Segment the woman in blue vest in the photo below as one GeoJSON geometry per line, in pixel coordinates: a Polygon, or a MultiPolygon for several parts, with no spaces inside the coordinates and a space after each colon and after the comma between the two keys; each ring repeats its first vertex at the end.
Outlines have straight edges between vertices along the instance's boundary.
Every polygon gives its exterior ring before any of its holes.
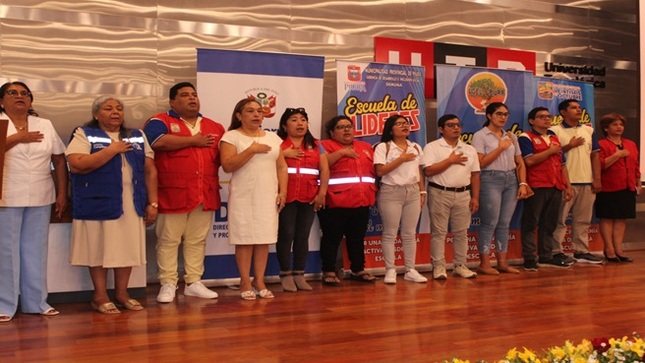
{"type": "Polygon", "coordinates": [[[305,108],[286,108],[280,120],[279,129],[277,133],[283,140],[281,147],[288,167],[288,179],[286,203],[279,216],[278,240],[276,246],[277,256],[280,268],[280,280],[284,291],[294,292],[298,290],[312,290],[311,286],[306,282],[304,274],[308,251],[309,236],[316,212],[325,206],[325,200],[329,176],[329,167],[325,151],[311,133],[309,129],[308,116],[305,108]]]}
{"type": "Polygon", "coordinates": [[[92,307],[103,314],[117,314],[121,312],[107,295],[107,270],[114,269],[115,302],[127,310],[142,310],[143,306],[128,294],[127,287],[133,266],[141,266],[146,263],[145,242],[145,225],[153,223],[157,215],[157,174],[151,149],[142,131],[137,129],[128,129],[123,126],[124,108],[122,101],[110,96],[103,96],[96,99],[92,106],[93,119],[84,126],[76,129],[66,152],[71,173],[73,217],[70,257],[71,264],[77,266],[88,266],[94,289],[92,307]]]}

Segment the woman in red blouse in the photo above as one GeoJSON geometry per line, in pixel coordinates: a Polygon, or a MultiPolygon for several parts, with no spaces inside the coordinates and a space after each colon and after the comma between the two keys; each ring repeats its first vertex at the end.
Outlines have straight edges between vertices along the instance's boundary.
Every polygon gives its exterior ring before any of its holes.
{"type": "Polygon", "coordinates": [[[608,262],[633,262],[631,258],[624,256],[622,248],[625,233],[626,219],[635,219],[636,196],[642,192],[640,177],[638,150],[635,143],[622,137],[625,126],[625,116],[615,113],[604,115],[599,125],[607,138],[599,141],[600,147],[600,156],[602,171],[602,191],[598,193],[595,203],[596,217],[600,219],[600,232],[604,242],[604,252],[608,262]]]}

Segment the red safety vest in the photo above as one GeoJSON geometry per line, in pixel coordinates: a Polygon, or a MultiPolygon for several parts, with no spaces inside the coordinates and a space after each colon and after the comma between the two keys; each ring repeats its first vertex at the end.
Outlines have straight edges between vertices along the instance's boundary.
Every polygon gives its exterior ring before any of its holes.
{"type": "MultiPolygon", "coordinates": [[[[544,161],[540,163],[527,168],[527,183],[533,188],[546,188],[555,187],[560,190],[565,190],[565,183],[562,174],[562,154],[554,154],[544,161]]],[[[533,154],[535,155],[546,150],[550,147],[544,140],[543,136],[530,130],[526,132],[533,145],[533,154]]],[[[548,135],[551,144],[560,145],[559,140],[556,135],[548,135]]]]}
{"type": "MultiPolygon", "coordinates": [[[[298,148],[305,153],[300,159],[290,158],[285,158],[288,168],[288,182],[286,203],[297,201],[305,203],[311,202],[319,191],[319,171],[320,151],[318,146],[318,142],[311,148],[305,148],[304,143],[298,148]]],[[[293,144],[292,140],[287,137],[280,146],[284,150],[291,148],[293,144]]]]}
{"type": "MultiPolygon", "coordinates": [[[[353,145],[354,151],[360,155],[357,159],[344,157],[337,161],[330,169],[330,177],[326,200],[326,204],[327,208],[353,208],[371,206],[375,204],[375,196],[377,189],[375,182],[375,174],[373,162],[373,151],[371,145],[366,142],[354,140],[353,145]]],[[[327,153],[330,154],[338,150],[345,148],[345,146],[332,139],[320,141],[327,153]]]]}
{"type": "MultiPolygon", "coordinates": [[[[158,174],[158,184],[159,212],[171,214],[186,213],[192,211],[202,203],[204,211],[210,211],[219,209],[221,205],[218,171],[220,164],[218,143],[225,131],[222,125],[208,118],[201,118],[200,129],[202,135],[212,134],[216,136],[212,147],[189,147],[172,151],[163,151],[155,150],[155,162],[158,174]]],[[[165,123],[168,131],[166,135],[187,136],[193,135],[184,121],[167,113],[159,113],[146,122],[153,120],[159,120],[165,123]]]]}

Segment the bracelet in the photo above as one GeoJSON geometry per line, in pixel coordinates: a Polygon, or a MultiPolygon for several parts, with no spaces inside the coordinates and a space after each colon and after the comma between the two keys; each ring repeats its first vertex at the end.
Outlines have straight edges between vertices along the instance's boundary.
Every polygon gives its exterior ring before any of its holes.
{"type": "Polygon", "coordinates": [[[530,186],[525,182],[521,182],[520,181],[519,186],[525,185],[523,186],[530,186]]]}
{"type": "Polygon", "coordinates": [[[420,194],[427,194],[427,191],[420,191],[420,194]]]}

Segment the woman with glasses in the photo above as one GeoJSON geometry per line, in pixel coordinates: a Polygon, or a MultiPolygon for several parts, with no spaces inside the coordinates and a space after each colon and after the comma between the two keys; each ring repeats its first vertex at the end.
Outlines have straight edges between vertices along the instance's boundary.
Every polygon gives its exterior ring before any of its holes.
{"type": "Polygon", "coordinates": [[[634,142],[622,137],[625,129],[625,116],[615,113],[611,113],[602,117],[600,126],[606,138],[599,141],[600,153],[602,190],[596,195],[595,208],[596,217],[600,219],[599,226],[604,243],[604,254],[608,262],[616,263],[623,262],[634,262],[631,258],[624,255],[622,246],[624,239],[626,224],[626,220],[636,218],[636,195],[640,195],[642,191],[641,176],[639,168],[639,155],[637,146],[634,142]]]}
{"type": "Polygon", "coordinates": [[[400,232],[405,263],[405,280],[422,283],[427,282],[427,278],[423,276],[415,269],[416,251],[416,228],[422,207],[426,200],[427,193],[424,189],[424,179],[421,163],[423,154],[419,145],[409,140],[411,122],[406,118],[400,115],[393,115],[388,118],[384,125],[381,141],[375,146],[374,161],[376,175],[381,178],[379,191],[377,193],[377,206],[383,223],[382,248],[386,269],[384,282],[388,284],[395,284],[397,276],[395,262],[395,241],[400,227],[400,232]]]}
{"type": "Polygon", "coordinates": [[[309,234],[317,211],[324,208],[329,176],[329,165],[323,148],[310,132],[308,125],[308,116],[304,108],[287,108],[280,119],[279,129],[277,133],[283,140],[281,147],[288,167],[288,180],[286,202],[284,209],[280,212],[279,219],[278,240],[276,246],[277,256],[280,268],[280,280],[284,291],[312,290],[311,286],[306,282],[304,275],[308,249],[309,234]],[[292,247],[293,249],[293,269],[292,266],[292,247]]]}
{"type": "Polygon", "coordinates": [[[340,280],[336,273],[336,258],[341,239],[345,237],[351,272],[350,278],[358,281],[372,283],[376,278],[364,270],[365,261],[364,254],[364,239],[369,216],[370,206],[374,206],[376,189],[373,161],[373,151],[371,145],[365,142],[354,139],[354,125],[349,117],[341,115],[332,118],[326,123],[325,128],[330,138],[320,142],[326,151],[330,169],[330,176],[325,208],[318,211],[322,232],[320,251],[322,260],[323,284],[334,286],[339,284],[340,280]]]}
{"type": "Polygon", "coordinates": [[[229,186],[228,211],[229,229],[229,243],[235,246],[235,252],[240,278],[240,297],[245,300],[255,300],[257,296],[266,299],[274,299],[274,294],[266,287],[264,278],[269,252],[269,245],[277,242],[278,228],[278,215],[285,205],[287,194],[287,166],[281,148],[282,140],[274,133],[263,130],[261,126],[264,119],[262,106],[255,100],[246,98],[239,101],[234,108],[229,128],[220,141],[221,164],[224,171],[232,174],[229,186]],[[252,267],[254,279],[249,276],[252,267]]]}
{"type": "Polygon", "coordinates": [[[48,235],[52,204],[54,204],[56,217],[60,218],[66,206],[67,200],[67,170],[64,155],[65,147],[50,121],[37,116],[32,108],[33,96],[26,84],[19,82],[8,82],[0,87],[0,119],[9,120],[4,155],[3,183],[0,204],[0,323],[10,321],[16,312],[20,295],[20,306],[23,313],[38,314],[52,316],[59,313],[47,303],[47,275],[48,235]],[[54,181],[52,177],[51,164],[54,166],[54,181]]]}
{"type": "Polygon", "coordinates": [[[479,212],[481,220],[478,242],[480,261],[478,273],[489,275],[497,275],[501,272],[510,273],[520,273],[517,269],[508,265],[507,257],[509,234],[509,227],[516,205],[517,200],[527,198],[530,189],[526,181],[526,171],[516,135],[504,129],[510,115],[507,106],[500,102],[495,102],[488,105],[485,112],[487,119],[482,129],[473,134],[472,145],[477,151],[481,168],[480,183],[480,207],[479,212]],[[494,235],[496,242],[497,269],[493,268],[490,261],[491,251],[491,243],[494,235]]]}

